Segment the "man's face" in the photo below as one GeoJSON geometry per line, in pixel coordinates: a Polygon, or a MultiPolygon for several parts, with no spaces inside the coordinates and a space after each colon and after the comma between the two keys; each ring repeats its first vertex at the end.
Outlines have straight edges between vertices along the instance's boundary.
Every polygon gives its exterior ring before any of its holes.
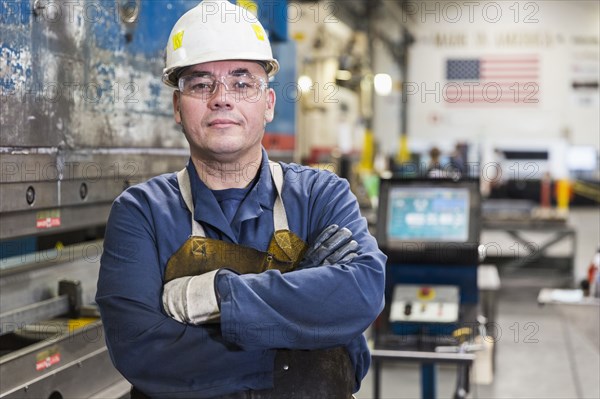
{"type": "MultiPolygon", "coordinates": [[[[260,157],[261,145],[265,124],[272,121],[276,95],[272,89],[260,89],[258,94],[251,97],[244,96],[234,90],[228,91],[223,84],[217,83],[215,92],[202,98],[177,91],[173,94],[174,116],[176,123],[181,124],[184,132],[189,143],[192,157],[205,161],[230,162],[260,157]]],[[[220,82],[222,77],[234,75],[249,74],[267,81],[267,74],[258,63],[247,61],[232,61],[204,62],[188,68],[182,73],[182,77],[192,75],[214,77],[220,82]]]]}

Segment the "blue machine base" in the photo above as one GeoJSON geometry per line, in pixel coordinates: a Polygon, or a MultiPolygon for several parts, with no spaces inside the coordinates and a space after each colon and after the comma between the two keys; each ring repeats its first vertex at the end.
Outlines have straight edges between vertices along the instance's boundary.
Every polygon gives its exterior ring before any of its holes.
{"type": "Polygon", "coordinates": [[[460,297],[460,304],[477,304],[479,300],[477,281],[477,265],[469,265],[461,266],[410,264],[400,264],[388,263],[386,273],[386,291],[390,300],[393,288],[396,284],[439,285],[453,285],[459,287],[460,297]]]}
{"type": "MultiPolygon", "coordinates": [[[[386,273],[386,300],[391,302],[391,294],[396,284],[437,285],[453,285],[459,288],[461,309],[464,305],[476,305],[479,300],[477,281],[477,265],[464,266],[425,264],[400,264],[388,263],[386,273]]],[[[451,335],[460,325],[465,320],[460,320],[456,323],[432,323],[398,322],[390,323],[390,327],[393,333],[399,335],[428,335],[432,336],[451,335]]]]}

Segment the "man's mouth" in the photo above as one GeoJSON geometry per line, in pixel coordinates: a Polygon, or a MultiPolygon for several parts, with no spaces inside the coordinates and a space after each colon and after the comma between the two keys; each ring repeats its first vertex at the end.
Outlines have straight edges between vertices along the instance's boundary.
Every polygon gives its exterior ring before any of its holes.
{"type": "Polygon", "coordinates": [[[239,124],[235,121],[230,119],[216,119],[211,121],[208,124],[209,127],[227,127],[239,124]]]}

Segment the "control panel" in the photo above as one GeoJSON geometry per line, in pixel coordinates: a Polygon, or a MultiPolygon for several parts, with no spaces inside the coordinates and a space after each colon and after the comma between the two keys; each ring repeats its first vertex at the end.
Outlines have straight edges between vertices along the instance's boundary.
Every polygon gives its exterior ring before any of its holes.
{"type": "Polygon", "coordinates": [[[397,284],[394,288],[389,320],[393,323],[402,322],[435,323],[454,323],[458,321],[459,315],[459,304],[460,300],[458,287],[447,285],[419,285],[397,284]]]}

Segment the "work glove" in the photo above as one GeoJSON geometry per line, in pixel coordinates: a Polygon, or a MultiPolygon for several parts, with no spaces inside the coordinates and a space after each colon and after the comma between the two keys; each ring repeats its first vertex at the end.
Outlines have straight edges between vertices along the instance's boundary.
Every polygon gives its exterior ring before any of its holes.
{"type": "Polygon", "coordinates": [[[220,314],[219,305],[215,288],[215,280],[219,269],[196,276],[188,276],[174,279],[164,285],[162,300],[164,310],[172,318],[182,323],[191,324],[201,324],[218,321],[220,314]]]}
{"type": "Polygon", "coordinates": [[[352,232],[345,227],[341,228],[334,224],[329,226],[319,235],[314,243],[310,246],[299,265],[298,269],[313,267],[322,265],[339,264],[344,264],[349,262],[358,255],[357,252],[359,247],[357,242],[352,239],[352,232]]]}

